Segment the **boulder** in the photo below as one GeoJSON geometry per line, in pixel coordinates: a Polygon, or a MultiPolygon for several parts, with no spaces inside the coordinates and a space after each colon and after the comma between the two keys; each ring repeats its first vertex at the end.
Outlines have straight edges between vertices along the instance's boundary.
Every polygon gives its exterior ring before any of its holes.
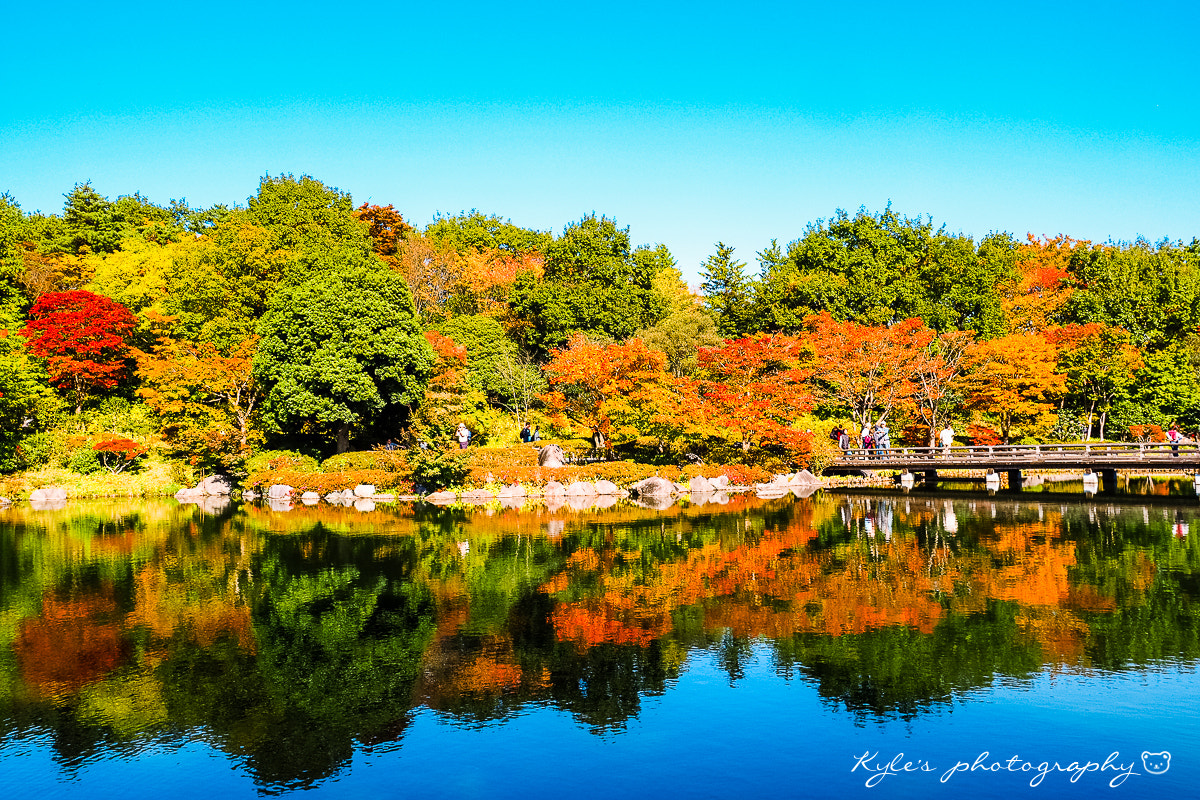
{"type": "Polygon", "coordinates": [[[497,496],[502,499],[523,498],[527,495],[524,487],[518,484],[514,484],[502,487],[497,496]]]}
{"type": "Polygon", "coordinates": [[[561,497],[565,496],[566,493],[565,488],[562,484],[556,481],[549,481],[543,488],[543,496],[548,497],[556,496],[561,497]]]}
{"type": "Polygon", "coordinates": [[[274,500],[290,499],[295,490],[291,486],[283,484],[274,484],[269,487],[267,494],[267,499],[274,500]]]}
{"type": "Polygon", "coordinates": [[[688,487],[690,492],[694,494],[710,493],[714,491],[714,487],[709,480],[700,475],[691,479],[688,487]]]}
{"type": "Polygon", "coordinates": [[[631,487],[631,491],[640,498],[655,497],[672,497],[676,491],[676,487],[674,483],[664,478],[658,477],[650,477],[638,482],[631,487]]]}
{"type": "Polygon", "coordinates": [[[576,481],[566,487],[565,492],[568,498],[573,497],[595,497],[597,494],[596,488],[592,483],[576,481]]]}
{"type": "Polygon", "coordinates": [[[492,491],[484,489],[473,489],[461,494],[461,500],[468,502],[482,503],[493,500],[496,496],[492,491]]]}
{"type": "Polygon", "coordinates": [[[177,491],[173,497],[182,503],[190,503],[197,502],[200,498],[208,496],[197,489],[199,488],[188,488],[184,487],[177,491]]]}
{"type": "Polygon", "coordinates": [[[368,498],[373,496],[376,494],[376,490],[375,486],[366,484],[360,484],[353,489],[353,495],[358,498],[368,498]]]}
{"type": "Polygon", "coordinates": [[[615,484],[606,480],[597,480],[594,485],[596,493],[601,496],[608,497],[618,497],[625,493],[615,484]]]}
{"type": "Polygon", "coordinates": [[[42,502],[55,503],[67,500],[67,494],[64,488],[53,486],[36,489],[30,494],[30,502],[42,502]]]}
{"type": "Polygon", "coordinates": [[[320,495],[314,491],[306,491],[301,496],[301,501],[307,505],[313,505],[320,501],[320,495]]]}
{"type": "Polygon", "coordinates": [[[565,455],[561,447],[554,444],[543,446],[539,451],[538,458],[539,466],[555,468],[564,466],[566,459],[565,455]]]}
{"type": "Polygon", "coordinates": [[[6,506],[12,504],[8,497],[1,496],[0,495],[0,506],[6,506]]]}
{"type": "Polygon", "coordinates": [[[259,499],[259,494],[252,490],[246,490],[242,492],[242,497],[244,501],[253,501],[259,499]]]}
{"type": "Polygon", "coordinates": [[[730,484],[729,479],[727,475],[722,474],[708,480],[716,492],[717,491],[722,491],[728,488],[730,484]]]}
{"type": "Polygon", "coordinates": [[[814,485],[821,485],[821,480],[808,470],[805,469],[795,475],[795,482],[801,485],[809,486],[814,485]]]}
{"type": "Polygon", "coordinates": [[[441,505],[451,504],[457,501],[457,497],[454,492],[444,491],[440,491],[427,495],[425,498],[426,501],[434,504],[441,505]]]}
{"type": "Polygon", "coordinates": [[[233,481],[229,476],[221,474],[214,474],[203,479],[193,490],[205,496],[221,496],[230,495],[233,490],[233,481]]]}

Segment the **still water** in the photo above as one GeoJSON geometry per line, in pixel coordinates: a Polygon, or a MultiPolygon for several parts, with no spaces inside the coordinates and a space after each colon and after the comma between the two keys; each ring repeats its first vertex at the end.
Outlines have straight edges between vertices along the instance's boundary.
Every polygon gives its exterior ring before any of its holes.
{"type": "Polygon", "coordinates": [[[0,509],[0,798],[197,798],[283,795],[319,798],[702,798],[1195,796],[1200,782],[1200,508],[1192,485],[1147,482],[1140,493],[1089,499],[1066,488],[1011,497],[955,492],[900,494],[819,492],[811,497],[643,509],[625,503],[606,509],[378,507],[370,511],[324,506],[278,511],[251,505],[206,510],[164,502],[77,502],[58,510],[0,509]]]}

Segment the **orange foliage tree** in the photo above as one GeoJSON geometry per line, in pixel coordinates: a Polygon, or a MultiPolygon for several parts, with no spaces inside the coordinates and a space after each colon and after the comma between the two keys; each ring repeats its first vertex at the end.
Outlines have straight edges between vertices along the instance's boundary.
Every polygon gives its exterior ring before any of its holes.
{"type": "Polygon", "coordinates": [[[394,268],[398,266],[398,256],[403,242],[415,233],[415,228],[407,223],[391,204],[384,206],[363,203],[354,213],[355,217],[367,224],[374,251],[383,261],[394,268]]]}
{"type": "Polygon", "coordinates": [[[1001,304],[1010,333],[1038,333],[1057,323],[1066,304],[1074,291],[1070,284],[1069,264],[1074,251],[1079,248],[1086,249],[1090,243],[1061,235],[1051,238],[1038,239],[1029,233],[1027,243],[1017,246],[1017,281],[1009,285],[998,287],[1001,294],[1001,304]]]}
{"type": "Polygon", "coordinates": [[[937,403],[944,394],[945,369],[936,364],[936,348],[930,350],[937,336],[918,319],[908,319],[889,326],[865,326],[852,321],[835,321],[827,312],[807,318],[805,341],[812,349],[814,357],[813,383],[823,399],[848,408],[861,429],[872,423],[873,416],[882,421],[898,406],[913,402],[918,390],[916,379],[918,367],[928,376],[927,402],[937,403]]]}
{"type": "Polygon", "coordinates": [[[590,340],[583,334],[577,334],[569,340],[567,347],[552,352],[550,360],[543,371],[550,388],[541,398],[552,413],[562,414],[590,428],[596,428],[610,437],[630,439],[638,435],[634,410],[635,396],[646,398],[661,387],[669,376],[666,367],[666,357],[660,352],[647,347],[641,339],[632,339],[624,343],[601,343],[590,340]]]}
{"type": "Polygon", "coordinates": [[[802,456],[810,451],[810,440],[792,427],[799,416],[813,407],[813,397],[806,383],[810,370],[811,352],[800,339],[792,336],[760,333],[749,337],[726,341],[722,346],[699,348],[698,367],[705,413],[710,424],[746,452],[753,446],[770,443],[781,445],[794,456],[802,456]]]}
{"type": "Polygon", "coordinates": [[[190,454],[192,462],[239,468],[262,437],[259,421],[259,407],[263,392],[254,378],[252,363],[258,340],[254,335],[234,345],[228,354],[222,354],[213,344],[172,338],[165,329],[173,320],[149,310],[146,315],[159,334],[155,346],[148,352],[136,351],[138,380],[142,383],[137,392],[163,421],[163,431],[169,443],[190,454]]]}
{"type": "Polygon", "coordinates": [[[1001,435],[1006,443],[1010,441],[1013,427],[1022,422],[1051,422],[1055,400],[1067,386],[1065,376],[1056,371],[1057,355],[1054,345],[1041,336],[1030,334],[1011,334],[1001,338],[977,343],[970,348],[967,358],[970,369],[963,382],[966,398],[970,406],[993,416],[998,422],[1001,435]]]}

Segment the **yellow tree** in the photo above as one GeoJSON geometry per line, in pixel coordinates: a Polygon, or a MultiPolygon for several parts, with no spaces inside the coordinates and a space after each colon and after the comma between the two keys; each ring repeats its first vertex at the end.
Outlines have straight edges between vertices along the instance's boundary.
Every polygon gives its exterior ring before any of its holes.
{"type": "Polygon", "coordinates": [[[1057,371],[1057,350],[1049,340],[1034,334],[1011,334],[1001,338],[975,343],[967,353],[968,372],[963,380],[965,395],[969,406],[995,417],[999,424],[1002,438],[1008,443],[1014,426],[1026,422],[1050,424],[1053,420],[1054,402],[1066,388],[1066,377],[1057,371]]]}

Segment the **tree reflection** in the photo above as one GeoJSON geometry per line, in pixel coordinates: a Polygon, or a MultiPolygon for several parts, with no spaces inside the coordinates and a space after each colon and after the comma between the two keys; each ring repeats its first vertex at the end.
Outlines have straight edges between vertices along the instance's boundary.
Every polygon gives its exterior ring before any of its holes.
{"type": "Polygon", "coordinates": [[[707,649],[735,687],[765,645],[781,674],[813,682],[824,701],[868,718],[918,715],[1003,678],[1025,679],[1044,670],[1121,669],[1200,657],[1198,544],[1182,533],[1194,509],[970,498],[818,494],[808,500],[765,503],[736,496],[726,505],[648,511],[627,505],[582,514],[544,509],[381,507],[366,513],[323,505],[286,512],[237,505],[214,515],[168,503],[100,503],[46,512],[12,509],[0,516],[0,737],[49,730],[64,768],[71,769],[95,751],[196,730],[245,766],[266,791],[311,786],[346,768],[357,748],[401,743],[414,708],[425,706],[463,725],[497,725],[531,703],[554,705],[594,732],[617,731],[641,711],[642,697],[667,692],[695,650],[707,649]]]}

